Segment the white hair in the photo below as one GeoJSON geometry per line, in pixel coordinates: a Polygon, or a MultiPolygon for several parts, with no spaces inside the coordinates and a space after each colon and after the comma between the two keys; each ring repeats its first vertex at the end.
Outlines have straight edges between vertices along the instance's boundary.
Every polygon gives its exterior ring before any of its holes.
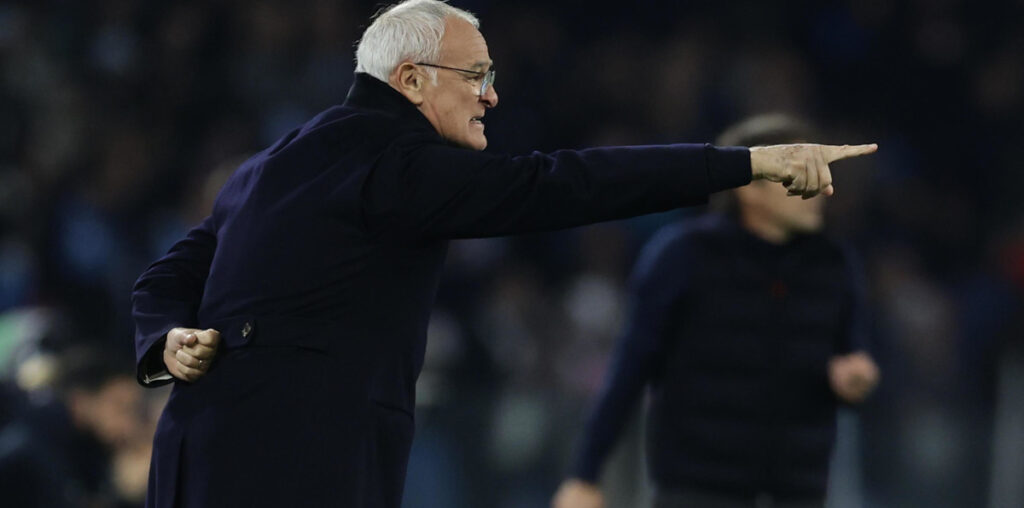
{"type": "MultiPolygon", "coordinates": [[[[356,51],[356,72],[364,72],[386,83],[394,69],[404,61],[434,63],[438,61],[447,17],[460,17],[479,29],[479,20],[469,12],[449,5],[442,0],[406,0],[381,10],[363,34],[356,51]]],[[[436,79],[435,69],[427,68],[431,77],[436,79]]]]}

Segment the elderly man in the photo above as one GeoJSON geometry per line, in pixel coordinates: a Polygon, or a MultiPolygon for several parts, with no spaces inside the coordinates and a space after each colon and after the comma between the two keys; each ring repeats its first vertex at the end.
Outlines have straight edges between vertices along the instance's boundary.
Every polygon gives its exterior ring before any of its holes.
{"type": "Polygon", "coordinates": [[[145,384],[176,383],[156,433],[147,506],[288,506],[399,507],[413,428],[414,386],[423,361],[426,326],[449,239],[552,230],[701,203],[714,191],[747,184],[752,178],[783,182],[793,194],[832,193],[828,162],[873,151],[875,146],[837,147],[814,145],[772,147],[756,150],[695,145],[605,148],[515,157],[487,154],[483,116],[499,103],[489,51],[473,15],[435,0],[409,0],[383,11],[368,28],[358,46],[356,78],[344,104],[329,108],[244,163],[226,183],[209,216],[139,278],[133,294],[139,380],[145,384]]]}
{"type": "MultiPolygon", "coordinates": [[[[874,388],[880,373],[866,350],[863,278],[845,250],[820,232],[823,225],[822,199],[794,200],[779,186],[757,182],[734,190],[727,214],[711,214],[689,224],[669,226],[652,240],[636,266],[631,322],[618,345],[605,387],[591,417],[572,474],[555,496],[553,508],[600,508],[605,503],[597,484],[600,468],[647,385],[652,395],[647,413],[648,461],[655,488],[654,508],[806,508],[823,506],[830,454],[835,435],[837,402],[857,404],[874,388]]],[[[807,139],[808,127],[783,115],[765,115],[739,124],[718,139],[724,144],[764,144],[807,139]]]]}

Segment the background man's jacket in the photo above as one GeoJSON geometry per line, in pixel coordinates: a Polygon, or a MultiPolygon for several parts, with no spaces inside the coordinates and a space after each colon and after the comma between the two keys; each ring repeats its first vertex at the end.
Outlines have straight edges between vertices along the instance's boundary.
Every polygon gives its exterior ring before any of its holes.
{"type": "Polygon", "coordinates": [[[750,501],[765,493],[778,500],[822,505],[825,496],[831,451],[835,440],[837,399],[828,382],[828,362],[834,356],[867,349],[867,327],[864,280],[851,252],[822,233],[797,235],[780,245],[765,241],[740,224],[736,218],[713,214],[662,229],[645,247],[632,277],[629,324],[617,345],[605,385],[590,419],[573,472],[576,477],[596,483],[601,467],[647,386],[650,402],[647,408],[647,459],[652,480],[659,490],[716,494],[750,501]]]}

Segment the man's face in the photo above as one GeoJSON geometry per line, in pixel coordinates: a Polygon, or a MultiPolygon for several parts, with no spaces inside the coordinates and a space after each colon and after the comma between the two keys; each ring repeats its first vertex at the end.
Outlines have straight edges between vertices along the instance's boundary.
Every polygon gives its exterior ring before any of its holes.
{"type": "MultiPolygon", "coordinates": [[[[446,69],[435,68],[437,75],[436,85],[428,80],[423,91],[423,103],[418,107],[441,136],[456,145],[482,151],[487,145],[482,119],[487,109],[496,106],[499,99],[493,86],[489,86],[485,95],[480,96],[481,79],[479,75],[446,69]]],[[[451,16],[446,23],[445,33],[441,41],[441,50],[438,65],[482,72],[489,70],[493,63],[490,58],[485,40],[478,30],[465,20],[451,16]]]]}
{"type": "Polygon", "coordinates": [[[819,231],[823,226],[823,210],[824,200],[819,196],[805,200],[797,196],[788,196],[786,188],[779,184],[765,181],[757,181],[737,189],[737,196],[741,207],[759,215],[761,219],[788,233],[808,233],[819,231]]]}

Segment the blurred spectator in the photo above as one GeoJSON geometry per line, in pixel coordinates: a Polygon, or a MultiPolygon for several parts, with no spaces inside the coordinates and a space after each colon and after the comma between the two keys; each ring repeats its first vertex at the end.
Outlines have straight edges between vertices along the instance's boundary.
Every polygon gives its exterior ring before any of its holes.
{"type": "MultiPolygon", "coordinates": [[[[72,347],[62,353],[56,365],[51,397],[38,397],[34,404],[0,432],[0,497],[7,506],[30,507],[111,507],[136,505],[140,498],[126,499],[112,479],[111,462],[117,451],[132,444],[148,442],[141,419],[142,395],[136,386],[133,374],[98,351],[72,347]]],[[[133,475],[146,470],[134,468],[133,475]]],[[[131,481],[122,481],[127,487],[131,481]]]]}

